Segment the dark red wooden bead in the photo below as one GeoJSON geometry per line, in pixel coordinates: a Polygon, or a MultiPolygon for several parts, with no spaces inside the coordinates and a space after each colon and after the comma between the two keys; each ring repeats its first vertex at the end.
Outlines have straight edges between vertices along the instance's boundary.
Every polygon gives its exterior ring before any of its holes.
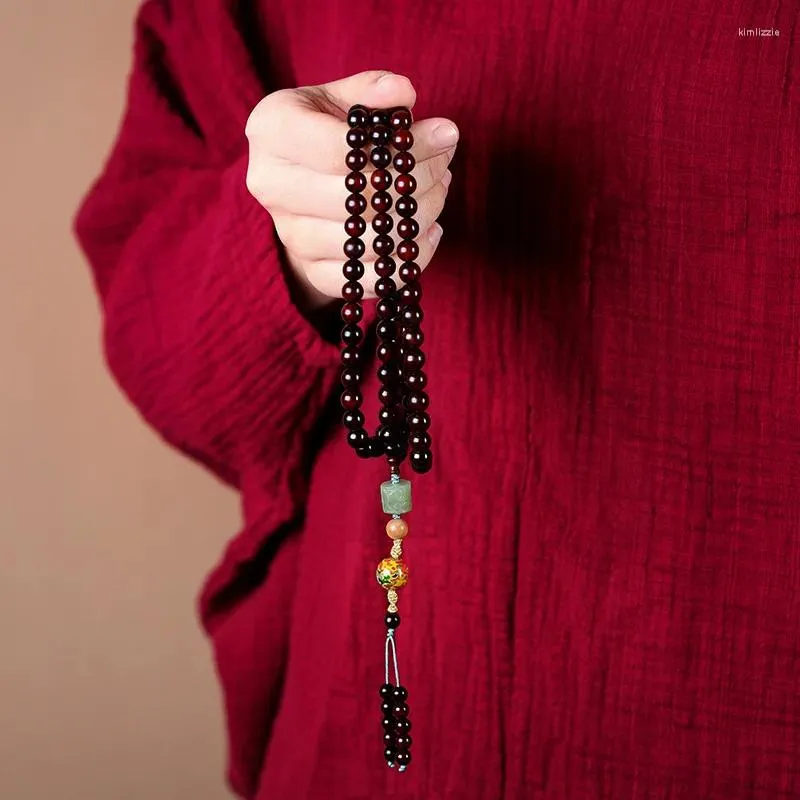
{"type": "Polygon", "coordinates": [[[354,303],[346,303],[341,307],[340,315],[344,322],[349,323],[356,323],[362,320],[363,314],[361,305],[354,303]]]}
{"type": "Polygon", "coordinates": [[[347,324],[342,327],[341,338],[342,342],[346,345],[356,345],[360,343],[363,337],[363,332],[357,324],[347,324]]]}
{"type": "Polygon", "coordinates": [[[348,410],[356,409],[360,407],[363,401],[362,395],[360,393],[357,389],[348,388],[341,394],[340,401],[342,407],[348,410]]]}
{"type": "Polygon", "coordinates": [[[424,315],[421,309],[415,306],[405,306],[401,309],[401,313],[400,315],[404,325],[408,326],[421,324],[424,315]]]}
{"type": "Polygon", "coordinates": [[[412,739],[409,735],[403,734],[399,734],[393,737],[394,743],[399,750],[408,750],[412,743],[412,739]]]}
{"type": "Polygon", "coordinates": [[[425,450],[430,449],[431,443],[431,436],[426,432],[419,431],[421,432],[413,432],[409,437],[409,445],[412,450],[425,450]]]}
{"type": "Polygon", "coordinates": [[[425,412],[410,412],[406,417],[406,423],[411,431],[427,431],[430,426],[430,416],[425,412]]]}
{"type": "Polygon", "coordinates": [[[346,410],[342,417],[342,421],[345,426],[346,427],[351,430],[364,428],[363,427],[365,421],[364,414],[358,410],[346,410]]]}
{"type": "Polygon", "coordinates": [[[402,358],[404,369],[411,371],[416,371],[422,368],[425,363],[425,357],[421,350],[417,348],[408,347],[405,351],[402,358]]]}
{"type": "Polygon", "coordinates": [[[389,125],[390,115],[388,111],[380,109],[371,109],[368,116],[369,126],[385,126],[389,125]]]}
{"type": "Polygon", "coordinates": [[[369,130],[369,141],[376,146],[386,146],[392,139],[392,131],[385,125],[376,125],[369,130]]]}
{"type": "Polygon", "coordinates": [[[345,161],[346,166],[352,171],[357,171],[361,170],[366,166],[368,159],[366,152],[360,149],[352,149],[347,153],[345,161]]]}
{"type": "Polygon", "coordinates": [[[427,385],[427,376],[422,370],[406,374],[405,378],[405,382],[408,387],[414,390],[418,390],[419,391],[424,390],[427,385]]]}
{"type": "Polygon", "coordinates": [[[394,249],[394,240],[389,235],[382,234],[375,237],[373,241],[373,251],[379,256],[387,256],[391,254],[394,249]]]}
{"type": "Polygon", "coordinates": [[[412,239],[418,236],[419,232],[419,226],[416,220],[408,218],[401,218],[398,223],[397,228],[398,235],[403,239],[412,239]]]}
{"type": "Polygon", "coordinates": [[[416,199],[410,196],[400,196],[398,199],[395,207],[399,216],[404,217],[412,217],[417,213],[418,207],[416,199]]]}
{"type": "Polygon", "coordinates": [[[376,311],[378,318],[382,319],[387,318],[392,318],[397,315],[398,307],[397,302],[391,297],[383,297],[376,303],[376,311]]]}
{"type": "Polygon", "coordinates": [[[420,347],[424,341],[424,336],[422,331],[417,327],[404,329],[402,336],[402,341],[406,344],[411,346],[420,347]]]}
{"type": "Polygon", "coordinates": [[[343,276],[349,281],[358,281],[364,274],[364,267],[361,261],[354,259],[350,259],[343,264],[343,276]]]}
{"type": "Polygon", "coordinates": [[[358,386],[361,380],[361,373],[359,369],[352,367],[345,367],[341,370],[340,377],[342,386],[350,388],[358,386]]]}
{"type": "Polygon", "coordinates": [[[406,395],[404,402],[406,409],[410,411],[425,411],[429,406],[429,397],[423,392],[417,390],[406,395]]]}
{"type": "Polygon", "coordinates": [[[348,110],[347,121],[349,127],[352,128],[362,127],[368,123],[370,110],[360,104],[355,104],[348,110]]]}
{"type": "Polygon", "coordinates": [[[373,446],[373,441],[368,437],[366,441],[361,445],[354,448],[356,455],[361,458],[364,459],[375,457],[375,454],[373,446]]]}
{"type": "Polygon", "coordinates": [[[362,192],[366,189],[367,183],[367,179],[364,173],[353,171],[348,174],[345,179],[345,185],[348,191],[352,193],[357,193],[362,192]]]}
{"type": "Polygon", "coordinates": [[[395,341],[397,336],[397,328],[395,322],[384,319],[379,321],[376,326],[376,334],[381,341],[388,342],[395,341]]]}
{"type": "Polygon", "coordinates": [[[346,136],[346,143],[352,148],[359,148],[364,147],[368,140],[367,132],[362,128],[349,129],[346,136]]]}
{"type": "Polygon", "coordinates": [[[345,204],[346,211],[351,215],[362,214],[366,211],[367,205],[367,200],[362,194],[350,194],[347,198],[345,204]]]}
{"type": "MultiPolygon", "coordinates": [[[[399,277],[405,282],[411,282],[417,280],[421,274],[421,270],[418,264],[413,261],[408,261],[403,263],[402,262],[399,272],[399,277]]],[[[401,220],[402,224],[405,220],[401,220]]],[[[400,223],[399,222],[398,228],[399,230],[400,223]]]]}
{"type": "MultiPolygon", "coordinates": [[[[378,191],[387,191],[392,185],[392,179],[391,175],[387,170],[381,169],[376,169],[371,174],[370,180],[372,187],[378,191]]],[[[398,176],[398,181],[401,176],[398,176]]]]}
{"type": "Polygon", "coordinates": [[[366,444],[369,438],[367,431],[362,428],[350,431],[347,436],[347,440],[351,447],[357,448],[366,444]]]}
{"type": "MultiPolygon", "coordinates": [[[[376,357],[383,363],[387,362],[394,356],[394,347],[387,343],[381,341],[376,350],[376,357]]],[[[386,402],[384,399],[382,402],[386,402]]]]}
{"type": "Polygon", "coordinates": [[[406,129],[395,130],[391,138],[393,146],[400,151],[407,151],[412,147],[414,139],[410,131],[406,129]]]}
{"type": "Polygon", "coordinates": [[[430,450],[412,450],[410,456],[410,463],[412,470],[420,474],[428,473],[432,466],[432,454],[430,450]]]}
{"type": "Polygon", "coordinates": [[[399,152],[394,155],[393,164],[398,173],[407,174],[412,171],[416,163],[414,156],[409,152],[399,152]]]}
{"type": "Polygon", "coordinates": [[[418,303],[422,295],[422,290],[420,284],[417,282],[408,282],[400,288],[400,296],[403,303],[410,305],[416,303],[418,303]]]}
{"type": "Polygon", "coordinates": [[[391,153],[388,147],[380,146],[372,149],[369,157],[371,162],[376,168],[385,169],[392,161],[391,153]]]}
{"type": "Polygon", "coordinates": [[[393,200],[391,195],[385,191],[383,191],[374,193],[371,199],[371,205],[374,210],[378,212],[388,212],[392,207],[393,200]]]}
{"type": "Polygon", "coordinates": [[[378,297],[385,297],[396,291],[396,283],[391,277],[380,277],[375,284],[375,291],[378,297]]]}
{"type": "Polygon", "coordinates": [[[394,181],[394,188],[399,195],[408,195],[413,194],[417,187],[416,178],[410,174],[399,174],[394,181]]]}
{"type": "Polygon", "coordinates": [[[419,254],[419,247],[415,241],[411,240],[402,240],[398,246],[397,253],[398,258],[403,261],[411,261],[416,259],[419,254]]]}
{"type": "Polygon", "coordinates": [[[347,301],[360,300],[363,296],[364,290],[360,283],[351,280],[344,284],[342,291],[342,298],[347,301]]]}
{"type": "Polygon", "coordinates": [[[346,221],[344,227],[345,231],[349,237],[359,237],[366,231],[366,223],[362,216],[351,216],[346,221]]]}
{"type": "Polygon", "coordinates": [[[358,367],[361,363],[363,356],[362,350],[356,346],[348,346],[343,348],[340,354],[341,358],[341,362],[343,366],[358,367]]]}
{"type": "Polygon", "coordinates": [[[380,382],[387,385],[399,382],[402,377],[400,369],[396,364],[390,363],[386,364],[382,364],[377,371],[377,375],[380,382]]]}
{"type": "Polygon", "coordinates": [[[387,277],[393,275],[396,270],[396,262],[389,256],[382,256],[384,257],[377,258],[375,262],[375,272],[380,277],[387,277]]]}
{"type": "Polygon", "coordinates": [[[372,228],[376,233],[385,234],[391,231],[394,223],[391,215],[386,213],[378,213],[372,221],[372,228]]]}
{"type": "Polygon", "coordinates": [[[392,715],[396,718],[404,718],[408,716],[409,710],[408,705],[403,702],[394,705],[392,709],[392,715]]]}
{"type": "Polygon", "coordinates": [[[411,762],[411,756],[410,751],[406,750],[397,750],[394,755],[394,762],[400,767],[407,767],[411,762]]]}
{"type": "Polygon", "coordinates": [[[344,254],[350,259],[359,259],[365,253],[365,246],[363,240],[354,237],[346,240],[343,249],[344,254]]]}
{"type": "Polygon", "coordinates": [[[413,121],[411,112],[406,108],[400,108],[392,109],[389,119],[389,124],[393,129],[402,128],[407,129],[411,127],[413,121]]]}

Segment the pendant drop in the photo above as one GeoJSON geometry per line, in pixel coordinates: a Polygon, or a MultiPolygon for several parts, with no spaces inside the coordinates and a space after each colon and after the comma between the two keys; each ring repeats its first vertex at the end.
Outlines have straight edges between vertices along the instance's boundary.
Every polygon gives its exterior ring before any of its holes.
{"type": "Polygon", "coordinates": [[[408,532],[408,525],[400,515],[411,511],[411,486],[409,481],[400,479],[397,473],[393,472],[390,480],[381,484],[381,498],[384,512],[393,515],[386,526],[386,533],[392,541],[390,556],[379,563],[376,572],[376,578],[380,586],[387,590],[387,609],[384,621],[386,626],[384,683],[380,689],[385,761],[390,768],[397,767],[399,772],[405,771],[411,762],[410,748],[411,744],[408,699],[407,689],[400,683],[396,636],[401,620],[398,611],[398,590],[406,585],[409,576],[408,567],[402,559],[403,542],[408,532]]]}

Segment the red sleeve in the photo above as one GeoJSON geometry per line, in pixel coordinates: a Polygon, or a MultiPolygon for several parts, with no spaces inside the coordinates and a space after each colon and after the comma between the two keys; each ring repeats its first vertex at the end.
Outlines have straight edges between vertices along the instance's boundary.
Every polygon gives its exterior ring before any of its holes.
{"type": "Polygon", "coordinates": [[[271,488],[269,502],[257,509],[245,507],[245,527],[209,584],[205,607],[207,623],[216,594],[231,580],[236,565],[262,545],[265,536],[284,527],[301,512],[305,489],[303,471],[309,434],[335,389],[337,350],[293,305],[270,216],[247,192],[245,124],[249,113],[267,89],[258,78],[227,3],[171,3],[161,1],[144,3],[137,19],[135,53],[124,120],[106,166],[78,212],[76,233],[89,261],[103,309],[105,353],[114,377],[141,414],[167,441],[206,465],[228,482],[245,489],[248,480],[271,488]]]}

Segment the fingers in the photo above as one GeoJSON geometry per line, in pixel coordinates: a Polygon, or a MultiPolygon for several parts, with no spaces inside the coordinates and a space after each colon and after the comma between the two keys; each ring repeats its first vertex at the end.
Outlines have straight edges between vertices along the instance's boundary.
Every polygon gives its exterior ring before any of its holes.
{"type": "MultiPolygon", "coordinates": [[[[306,279],[323,294],[330,297],[340,297],[342,285],[342,262],[341,258],[337,260],[324,260],[307,263],[305,269],[306,279]]],[[[442,235],[442,229],[439,223],[435,223],[418,238],[419,253],[416,262],[423,271],[432,260],[442,235]]],[[[365,298],[375,298],[374,285],[377,278],[374,268],[374,261],[362,261],[365,268],[365,274],[363,280],[365,298]]]]}
{"type": "Polygon", "coordinates": [[[357,104],[362,104],[370,108],[386,108],[394,106],[404,106],[411,109],[416,101],[416,93],[409,79],[404,76],[387,71],[367,71],[322,85],[320,88],[327,93],[340,110],[343,119],[350,107],[357,104]]]}
{"type": "Polygon", "coordinates": [[[277,91],[264,98],[250,117],[246,130],[249,139],[259,138],[264,148],[274,156],[291,164],[298,164],[321,172],[345,174],[344,160],[349,149],[345,139],[348,127],[344,120],[350,106],[360,103],[373,107],[412,106],[416,99],[416,94],[408,78],[388,72],[372,71],[362,73],[323,85],[277,91]]]}
{"type": "MultiPolygon", "coordinates": [[[[413,87],[407,78],[391,73],[368,72],[320,86],[277,91],[264,98],[248,120],[246,131],[248,137],[280,162],[302,166],[320,173],[346,175],[345,157],[350,148],[346,142],[347,125],[344,118],[350,106],[359,103],[376,107],[411,106],[416,99],[413,87]]],[[[459,136],[456,126],[447,119],[437,118],[425,120],[411,127],[416,141],[412,150],[418,164],[454,146],[459,136]]]]}
{"type": "MultiPolygon", "coordinates": [[[[343,215],[341,221],[289,214],[272,214],[279,237],[286,247],[304,261],[339,261],[339,269],[345,257],[342,248],[347,237],[343,229],[343,215]]],[[[444,177],[445,181],[439,181],[422,195],[416,196],[418,207],[415,219],[418,224],[420,233],[418,238],[422,241],[425,232],[429,230],[441,213],[446,199],[449,171],[444,177]]],[[[363,236],[367,249],[363,261],[374,260],[375,256],[371,251],[372,238],[376,235],[369,225],[363,236]]],[[[389,234],[396,239],[396,235],[391,232],[397,227],[398,216],[392,213],[393,227],[389,234]]]]}
{"type": "MultiPolygon", "coordinates": [[[[256,198],[273,212],[309,217],[343,223],[347,216],[344,204],[349,193],[345,187],[343,177],[319,173],[305,168],[276,164],[269,174],[269,180],[261,189],[256,198]]],[[[417,181],[415,196],[418,201],[437,184],[441,182],[448,170],[451,154],[443,153],[418,165],[413,173],[417,181]]],[[[369,182],[364,195],[369,203],[364,216],[369,222],[374,216],[370,201],[374,192],[369,182]]]]}

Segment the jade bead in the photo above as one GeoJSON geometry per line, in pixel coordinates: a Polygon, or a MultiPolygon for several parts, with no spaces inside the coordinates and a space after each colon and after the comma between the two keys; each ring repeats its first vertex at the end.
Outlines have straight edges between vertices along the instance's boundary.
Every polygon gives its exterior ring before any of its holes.
{"type": "Polygon", "coordinates": [[[386,481],[381,484],[381,500],[384,513],[392,515],[400,515],[408,513],[412,510],[411,494],[411,482],[402,478],[397,484],[390,481],[386,481]]]}

